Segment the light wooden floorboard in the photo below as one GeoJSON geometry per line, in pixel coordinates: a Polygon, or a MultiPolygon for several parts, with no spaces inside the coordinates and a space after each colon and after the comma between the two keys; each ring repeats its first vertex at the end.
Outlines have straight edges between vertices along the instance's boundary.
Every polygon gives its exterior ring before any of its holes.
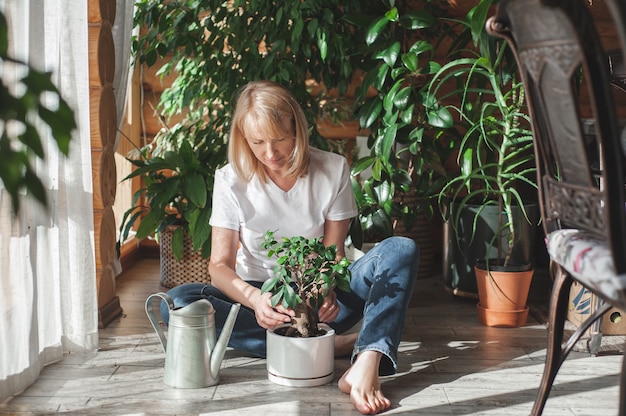
{"type": "MultiPolygon", "coordinates": [[[[62,361],[44,368],[38,381],[18,396],[0,406],[0,415],[76,414],[81,415],[230,415],[333,416],[356,415],[348,397],[337,390],[337,380],[350,363],[344,359],[336,359],[336,377],[330,385],[304,389],[282,387],[268,382],[264,360],[248,357],[234,350],[227,351],[220,374],[220,385],[202,389],[175,389],[163,385],[164,354],[144,312],[144,302],[147,296],[160,290],[158,259],[145,259],[117,280],[117,287],[124,315],[100,332],[100,351],[66,355],[62,361]]],[[[547,332],[544,325],[531,315],[525,327],[512,329],[490,328],[478,324],[474,300],[455,297],[446,292],[440,278],[419,279],[407,318],[405,332],[399,355],[399,373],[383,380],[383,389],[394,405],[385,415],[491,415],[512,416],[529,414],[542,374],[547,332]]],[[[619,393],[618,376],[621,366],[622,355],[593,356],[575,351],[561,368],[544,414],[558,416],[604,416],[616,414],[619,393]]]]}

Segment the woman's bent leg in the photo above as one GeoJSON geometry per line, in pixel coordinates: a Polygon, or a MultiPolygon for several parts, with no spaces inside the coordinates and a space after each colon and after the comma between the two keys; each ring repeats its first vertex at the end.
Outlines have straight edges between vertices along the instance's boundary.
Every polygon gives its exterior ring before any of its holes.
{"type": "MultiPolygon", "coordinates": [[[[216,333],[219,338],[232,306],[234,302],[212,285],[191,283],[178,286],[166,292],[172,299],[176,308],[183,307],[197,300],[206,299],[212,304],[215,311],[215,319],[216,333]]],[[[266,357],[266,330],[258,325],[254,311],[242,305],[238,313],[234,328],[228,343],[230,347],[261,357],[266,357]]],[[[161,314],[166,326],[169,321],[169,309],[167,303],[163,301],[161,305],[161,314]]],[[[257,282],[247,282],[256,286],[257,282]]]]}
{"type": "Polygon", "coordinates": [[[351,293],[338,292],[337,296],[343,311],[335,322],[339,334],[357,321],[362,310],[362,325],[353,351],[352,360],[361,352],[369,350],[378,351],[383,354],[379,370],[380,375],[387,375],[395,373],[397,366],[397,352],[404,328],[406,311],[411,298],[417,276],[419,257],[419,250],[412,239],[402,237],[392,237],[382,241],[362,257],[351,265],[352,278],[351,283],[351,293]]]}

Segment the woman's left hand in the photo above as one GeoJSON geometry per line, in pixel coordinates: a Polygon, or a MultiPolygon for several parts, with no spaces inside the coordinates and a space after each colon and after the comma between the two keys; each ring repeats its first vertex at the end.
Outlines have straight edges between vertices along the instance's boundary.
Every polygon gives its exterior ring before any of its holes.
{"type": "Polygon", "coordinates": [[[336,296],[334,289],[330,289],[321,306],[318,310],[318,314],[320,322],[331,322],[335,320],[339,313],[340,309],[336,296]]]}

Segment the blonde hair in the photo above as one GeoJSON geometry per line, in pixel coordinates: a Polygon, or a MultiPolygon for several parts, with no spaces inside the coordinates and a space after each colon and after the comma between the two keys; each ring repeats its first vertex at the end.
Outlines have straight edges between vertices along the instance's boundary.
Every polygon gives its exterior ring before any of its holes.
{"type": "Polygon", "coordinates": [[[284,122],[286,117],[291,120],[295,136],[295,145],[290,160],[289,174],[298,177],[305,176],[308,170],[309,158],[309,148],[308,125],[305,115],[300,106],[293,96],[285,87],[270,81],[255,81],[247,84],[241,88],[238,94],[230,129],[230,135],[228,147],[228,158],[236,173],[242,178],[249,181],[257,174],[263,183],[268,181],[261,162],[257,159],[247,143],[245,136],[246,127],[253,126],[269,137],[280,137],[284,135],[284,122]]]}

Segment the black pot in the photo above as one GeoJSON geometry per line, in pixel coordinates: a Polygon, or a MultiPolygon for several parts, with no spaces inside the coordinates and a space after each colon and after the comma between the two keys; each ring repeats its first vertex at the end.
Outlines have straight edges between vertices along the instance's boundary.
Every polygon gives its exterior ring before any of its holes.
{"type": "MultiPolygon", "coordinates": [[[[478,205],[465,205],[462,210],[456,230],[448,220],[444,225],[443,269],[442,274],[447,289],[457,296],[476,298],[478,293],[474,271],[474,266],[480,261],[484,261],[489,250],[490,255],[494,257],[498,254],[496,249],[489,249],[490,242],[498,228],[498,216],[499,210],[497,206],[487,206],[482,208],[478,205]],[[476,222],[476,229],[472,232],[476,214],[479,218],[476,222]]],[[[514,211],[515,221],[518,226],[517,234],[519,241],[515,244],[510,263],[516,265],[533,264],[534,256],[535,235],[537,227],[538,210],[536,204],[530,204],[524,207],[529,217],[530,223],[524,219],[521,208],[517,207],[514,211]]],[[[501,246],[504,251],[507,241],[502,241],[501,246]]],[[[495,257],[493,263],[490,259],[490,265],[496,265],[495,257]]]]}

